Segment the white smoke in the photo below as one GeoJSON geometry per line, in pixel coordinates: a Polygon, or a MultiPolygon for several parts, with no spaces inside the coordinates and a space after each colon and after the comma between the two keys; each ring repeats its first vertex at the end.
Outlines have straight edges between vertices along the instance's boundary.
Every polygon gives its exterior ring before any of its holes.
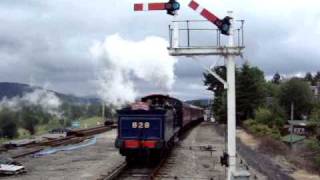
{"type": "Polygon", "coordinates": [[[174,65],[178,61],[167,53],[168,42],[160,37],[150,36],[141,41],[133,41],[124,39],[117,34],[113,35],[109,36],[102,42],[96,43],[90,50],[92,54],[98,62],[103,63],[104,69],[99,75],[98,73],[100,89],[99,94],[107,104],[120,105],[129,102],[133,102],[138,93],[138,90],[134,83],[135,83],[134,79],[140,79],[145,81],[151,83],[163,91],[170,91],[175,80],[174,69],[174,65]]]}
{"type": "Polygon", "coordinates": [[[21,97],[17,96],[9,99],[5,97],[0,101],[0,110],[7,108],[13,111],[17,111],[21,110],[23,106],[31,106],[29,105],[40,106],[46,112],[52,115],[56,116],[61,117],[61,113],[59,112],[59,108],[62,104],[59,98],[52,92],[48,91],[44,89],[36,89],[33,91],[25,94],[21,97]]]}

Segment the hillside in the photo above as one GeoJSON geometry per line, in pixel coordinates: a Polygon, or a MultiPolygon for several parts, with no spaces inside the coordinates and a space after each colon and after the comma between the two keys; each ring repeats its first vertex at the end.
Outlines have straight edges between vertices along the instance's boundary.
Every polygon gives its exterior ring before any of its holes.
{"type": "Polygon", "coordinates": [[[210,104],[207,103],[209,103],[208,99],[199,99],[195,100],[190,100],[186,101],[186,103],[202,107],[206,107],[210,104]]]}
{"type": "MultiPolygon", "coordinates": [[[[5,97],[9,99],[15,97],[22,97],[24,94],[32,92],[35,90],[39,89],[43,89],[43,88],[35,86],[31,86],[27,84],[18,83],[8,82],[0,82],[0,100],[4,98],[5,97]]],[[[46,90],[55,94],[61,100],[65,102],[76,104],[95,103],[99,103],[99,99],[98,98],[78,97],[73,95],[69,95],[50,90],[46,89],[46,90]]]]}

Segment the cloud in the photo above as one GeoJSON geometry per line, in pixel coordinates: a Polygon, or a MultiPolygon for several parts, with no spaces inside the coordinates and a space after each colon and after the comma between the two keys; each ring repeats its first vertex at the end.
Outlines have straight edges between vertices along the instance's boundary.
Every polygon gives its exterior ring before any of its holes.
{"type": "MultiPolygon", "coordinates": [[[[98,87],[95,82],[99,81],[96,75],[96,67],[89,50],[96,39],[101,43],[105,37],[117,33],[124,39],[129,39],[133,41],[139,41],[149,36],[158,36],[168,40],[168,24],[173,18],[164,12],[132,12],[133,0],[116,1],[94,0],[90,1],[84,0],[57,0],[53,1],[31,0],[27,1],[13,0],[1,0],[0,5],[0,19],[3,25],[0,29],[0,68],[1,74],[0,81],[10,81],[28,83],[30,79],[34,79],[36,85],[40,85],[49,81],[53,90],[80,95],[95,95],[98,87]]],[[[277,71],[283,73],[292,74],[309,71],[314,72],[320,70],[318,45],[320,29],[320,21],[319,2],[315,0],[302,1],[298,0],[261,0],[257,1],[249,0],[236,1],[232,0],[217,1],[197,0],[200,4],[214,12],[220,17],[224,17],[227,10],[233,9],[236,19],[245,19],[245,58],[265,71],[266,75],[271,75],[277,71]]],[[[178,98],[187,99],[196,92],[183,84],[194,82],[188,79],[201,79],[201,67],[183,58],[176,65],[175,74],[178,79],[173,87],[172,92],[178,95],[178,98]]],[[[188,1],[180,1],[182,6],[179,12],[179,19],[203,19],[200,15],[187,7],[188,1]]],[[[152,92],[158,90],[147,82],[139,82],[139,90],[138,94],[152,92]]],[[[213,37],[209,34],[197,38],[199,42],[211,41],[213,37]]],[[[207,94],[204,89],[198,94],[207,94]]],[[[218,58],[210,57],[211,61],[218,58]]],[[[135,78],[133,83],[138,84],[135,78]]],[[[140,2],[152,2],[146,0],[140,2]]],[[[200,81],[196,83],[201,85],[200,81]]]]}

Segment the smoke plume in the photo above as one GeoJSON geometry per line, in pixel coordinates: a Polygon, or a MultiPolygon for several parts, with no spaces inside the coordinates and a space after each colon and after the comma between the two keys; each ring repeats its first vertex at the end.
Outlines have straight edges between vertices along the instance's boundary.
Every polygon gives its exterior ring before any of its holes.
{"type": "Polygon", "coordinates": [[[138,88],[135,84],[135,80],[138,79],[150,83],[163,91],[170,91],[175,81],[174,70],[174,66],[177,60],[169,55],[167,50],[168,42],[162,38],[153,36],[148,37],[141,41],[133,41],[124,39],[117,34],[109,36],[102,42],[97,42],[91,49],[91,53],[102,66],[103,68],[98,75],[99,77],[99,85],[100,87],[99,94],[107,104],[121,105],[127,102],[132,102],[138,94],[138,88]]]}
{"type": "Polygon", "coordinates": [[[5,97],[0,101],[0,110],[4,109],[2,108],[7,108],[13,111],[17,111],[21,110],[24,106],[31,106],[29,105],[36,106],[41,106],[42,109],[46,112],[52,115],[59,116],[60,118],[61,114],[59,111],[59,108],[62,103],[61,102],[59,98],[52,92],[48,91],[44,89],[36,89],[31,92],[25,94],[21,97],[17,96],[9,99],[5,97]]]}

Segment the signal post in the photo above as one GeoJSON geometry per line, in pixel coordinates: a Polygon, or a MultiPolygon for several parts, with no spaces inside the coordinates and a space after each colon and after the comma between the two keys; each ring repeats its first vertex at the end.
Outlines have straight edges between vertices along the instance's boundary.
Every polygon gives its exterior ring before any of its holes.
{"type": "MultiPolygon", "coordinates": [[[[222,83],[227,91],[227,152],[221,157],[221,161],[228,169],[227,180],[248,180],[250,175],[247,171],[236,169],[236,111],[235,78],[235,57],[241,56],[244,48],[243,43],[243,39],[236,45],[234,43],[235,32],[233,16],[230,10],[227,17],[220,19],[215,15],[205,8],[201,7],[195,0],[191,0],[189,7],[197,12],[208,21],[212,23],[218,28],[217,33],[217,44],[213,46],[191,46],[189,36],[188,37],[188,45],[184,46],[180,44],[179,33],[179,23],[184,21],[177,21],[177,11],[180,7],[180,4],[174,0],[170,0],[166,3],[149,3],[148,5],[136,4],[134,6],[134,11],[159,10],[167,10],[167,14],[173,15],[175,19],[169,27],[170,41],[170,45],[168,48],[169,54],[173,56],[185,56],[194,58],[200,56],[223,56],[226,62],[227,76],[227,81],[226,81],[209,68],[206,68],[210,74],[211,74],[222,83]],[[220,45],[220,37],[222,35],[228,36],[228,42],[224,45],[220,45]]],[[[238,29],[238,39],[240,39],[240,29],[238,29]]],[[[243,21],[242,19],[241,30],[243,31],[243,21]]],[[[193,29],[187,29],[188,32],[193,29]]],[[[185,21],[188,23],[192,21],[185,21]]]]}

